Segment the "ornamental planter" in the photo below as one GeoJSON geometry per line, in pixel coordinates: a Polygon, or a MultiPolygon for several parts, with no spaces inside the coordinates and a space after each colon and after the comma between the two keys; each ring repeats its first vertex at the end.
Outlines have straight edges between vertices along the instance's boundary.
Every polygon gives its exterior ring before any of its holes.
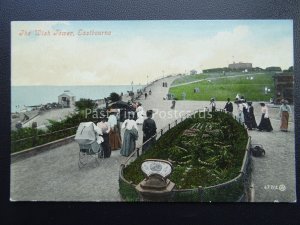
{"type": "Polygon", "coordinates": [[[247,192],[248,179],[250,178],[250,159],[248,151],[250,143],[250,139],[245,128],[229,115],[223,112],[208,113],[198,112],[179,123],[172,128],[165,132],[147,152],[128,165],[122,165],[120,171],[120,194],[125,201],[140,201],[138,195],[134,189],[144,178],[141,168],[142,162],[147,159],[160,159],[169,161],[173,166],[173,171],[170,180],[176,184],[173,193],[172,201],[180,201],[225,202],[240,201],[247,192]]]}

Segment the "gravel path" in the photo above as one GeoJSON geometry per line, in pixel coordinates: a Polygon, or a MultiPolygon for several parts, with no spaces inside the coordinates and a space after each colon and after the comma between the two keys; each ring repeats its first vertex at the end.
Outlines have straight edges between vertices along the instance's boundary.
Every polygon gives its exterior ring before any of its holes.
{"type": "MultiPolygon", "coordinates": [[[[113,151],[111,157],[106,159],[101,159],[99,165],[95,164],[94,158],[85,168],[79,170],[77,163],[78,159],[79,147],[77,143],[73,142],[68,144],[14,163],[11,166],[11,200],[16,201],[30,201],[34,200],[41,201],[121,201],[118,189],[118,182],[119,168],[120,164],[124,162],[127,158],[120,155],[119,150],[113,151]]],[[[279,131],[279,121],[275,120],[278,108],[270,108],[271,121],[274,129],[272,133],[253,131],[249,131],[249,135],[251,135],[253,142],[263,144],[267,152],[265,157],[261,158],[254,158],[253,182],[254,190],[254,201],[265,201],[269,202],[278,201],[286,201],[290,202],[295,200],[295,168],[293,123],[290,123],[290,132],[284,133],[279,131]],[[284,184],[286,188],[285,192],[278,190],[280,184],[284,184]]],[[[140,101],[145,110],[153,109],[157,112],[154,116],[158,129],[163,128],[176,119],[175,114],[178,119],[180,114],[184,115],[187,112],[208,106],[209,102],[199,101],[177,101],[175,110],[170,110],[171,101],[163,100],[167,93],[169,88],[162,88],[162,80],[159,80],[146,89],[152,89],[152,95],[148,95],[147,99],[141,99],[140,101]]],[[[260,113],[258,103],[253,103],[258,123],[260,113]]],[[[139,137],[138,144],[141,144],[142,138],[141,126],[139,126],[139,137]]],[[[217,107],[222,108],[226,102],[217,102],[217,107]]],[[[164,79],[170,85],[174,77],[164,79]]]]}

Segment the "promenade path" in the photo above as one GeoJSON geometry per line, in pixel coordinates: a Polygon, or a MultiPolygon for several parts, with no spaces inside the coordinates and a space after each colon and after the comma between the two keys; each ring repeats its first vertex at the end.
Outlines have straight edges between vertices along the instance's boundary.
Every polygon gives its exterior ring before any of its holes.
{"type": "MultiPolygon", "coordinates": [[[[126,159],[126,157],[121,156],[119,150],[113,151],[111,157],[106,159],[101,160],[97,167],[93,162],[80,170],[77,165],[79,149],[77,142],[72,142],[65,145],[11,164],[11,199],[15,201],[26,201],[30,200],[45,201],[121,201],[118,189],[118,183],[119,167],[126,159]]],[[[271,202],[275,201],[284,202],[292,202],[296,200],[295,187],[295,170],[294,125],[292,121],[290,124],[290,132],[284,133],[279,131],[278,108],[271,108],[270,106],[269,111],[274,131],[269,133],[267,132],[249,131],[253,143],[263,144],[266,151],[266,156],[261,158],[253,158],[253,191],[254,201],[271,202]]],[[[162,80],[158,80],[147,88],[148,92],[151,88],[152,94],[145,100],[143,96],[140,100],[145,110],[152,109],[157,113],[154,116],[158,129],[162,129],[181,115],[194,110],[209,106],[209,102],[205,101],[177,101],[175,110],[170,110],[171,101],[163,100],[169,89],[162,87],[162,80]]],[[[253,102],[257,122],[259,123],[260,119],[260,110],[259,103],[253,102]]],[[[138,145],[142,143],[142,133],[140,124],[138,145]]],[[[174,77],[164,78],[164,81],[170,85],[174,77]]],[[[226,102],[217,102],[217,107],[223,108],[226,102]]],[[[234,113],[236,113],[236,107],[234,107],[234,113]]]]}

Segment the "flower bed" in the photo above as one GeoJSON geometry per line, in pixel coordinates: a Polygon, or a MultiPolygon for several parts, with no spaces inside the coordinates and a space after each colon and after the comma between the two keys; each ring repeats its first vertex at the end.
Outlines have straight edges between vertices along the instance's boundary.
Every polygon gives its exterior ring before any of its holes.
{"type": "MultiPolygon", "coordinates": [[[[229,115],[222,112],[215,112],[211,118],[203,113],[198,113],[182,122],[164,134],[151,149],[137,159],[123,170],[122,174],[125,180],[129,181],[134,186],[144,179],[141,169],[141,164],[145,159],[154,158],[168,160],[173,164],[173,172],[169,179],[176,184],[176,188],[174,200],[178,201],[187,199],[191,202],[193,198],[196,202],[198,197],[190,197],[199,195],[194,191],[202,187],[207,187],[217,185],[231,180],[239,176],[245,154],[248,138],[247,130],[236,121],[229,115]],[[180,193],[177,191],[191,189],[190,193],[185,190],[186,194],[180,193]],[[187,196],[183,198],[179,197],[183,195],[187,196]]],[[[234,189],[240,196],[243,191],[242,182],[242,177],[235,182],[234,189]]],[[[127,198],[126,191],[123,192],[121,187],[120,192],[124,199],[131,200],[138,200],[134,198],[127,198]]],[[[205,193],[210,195],[209,199],[213,199],[214,191],[211,190],[205,193]]],[[[223,201],[225,199],[219,198],[223,201]]]]}

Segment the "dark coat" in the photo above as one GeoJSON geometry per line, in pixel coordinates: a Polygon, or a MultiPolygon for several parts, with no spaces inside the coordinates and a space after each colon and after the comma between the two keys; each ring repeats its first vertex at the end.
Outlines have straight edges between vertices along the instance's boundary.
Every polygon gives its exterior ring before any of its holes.
{"type": "Polygon", "coordinates": [[[156,138],[151,139],[153,140],[148,141],[149,139],[156,134],[156,130],[157,130],[156,124],[154,120],[150,118],[146,118],[148,119],[144,120],[143,127],[143,143],[146,143],[144,142],[149,141],[145,144],[144,144],[142,150],[144,151],[150,148],[151,145],[155,142],[156,138]]]}

